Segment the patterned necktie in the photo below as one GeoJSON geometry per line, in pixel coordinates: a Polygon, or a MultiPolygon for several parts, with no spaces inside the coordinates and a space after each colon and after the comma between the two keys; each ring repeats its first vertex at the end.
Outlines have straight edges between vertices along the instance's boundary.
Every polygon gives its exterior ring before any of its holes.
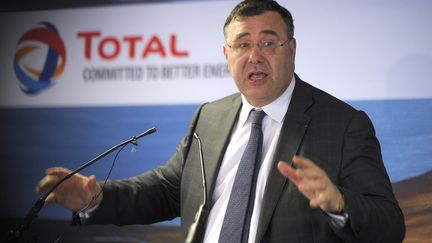
{"type": "Polygon", "coordinates": [[[260,159],[263,136],[261,128],[261,124],[264,117],[266,115],[264,111],[255,109],[250,112],[251,128],[251,133],[245,150],[240,161],[229,200],[222,227],[219,239],[219,243],[242,243],[248,241],[249,229],[255,196],[256,180],[260,166],[260,159]]]}

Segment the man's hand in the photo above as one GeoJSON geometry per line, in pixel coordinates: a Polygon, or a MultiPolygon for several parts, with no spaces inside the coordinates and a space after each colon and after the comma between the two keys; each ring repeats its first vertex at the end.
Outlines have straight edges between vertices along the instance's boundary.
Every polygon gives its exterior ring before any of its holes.
{"type": "Polygon", "coordinates": [[[295,184],[300,192],[310,200],[310,206],[314,208],[319,207],[324,211],[330,213],[342,213],[344,205],[344,199],[339,189],[332,183],[327,174],[312,161],[306,158],[298,156],[294,156],[293,159],[294,168],[288,163],[281,161],[278,164],[278,168],[281,174],[285,176],[295,184]]]}
{"type": "MultiPolygon", "coordinates": [[[[54,202],[68,209],[75,211],[79,211],[88,206],[98,205],[102,199],[102,192],[91,205],[87,205],[92,201],[93,197],[96,197],[101,190],[101,187],[96,182],[96,178],[94,175],[87,177],[77,173],[73,176],[64,182],[53,192],[48,196],[46,202],[50,204],[54,202]]],[[[36,192],[42,192],[51,188],[51,187],[65,176],[71,172],[70,170],[62,167],[53,167],[46,170],[46,174],[36,187],[36,192]]]]}

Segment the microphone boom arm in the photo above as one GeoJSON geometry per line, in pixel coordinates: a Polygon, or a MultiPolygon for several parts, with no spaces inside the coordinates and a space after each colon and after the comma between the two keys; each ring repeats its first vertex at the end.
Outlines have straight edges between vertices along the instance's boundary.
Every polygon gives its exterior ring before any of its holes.
{"type": "Polygon", "coordinates": [[[44,205],[49,194],[53,192],[58,186],[71,177],[109,154],[114,151],[121,147],[130,143],[136,145],[136,141],[141,138],[156,132],[156,128],[152,127],[146,131],[123,142],[116,145],[102,153],[93,159],[87,162],[68,174],[51,187],[41,198],[37,200],[33,206],[29,211],[24,219],[23,223],[19,226],[9,231],[8,240],[7,242],[19,242],[22,236],[23,232],[29,228],[34,219],[38,217],[38,214],[44,205]]]}

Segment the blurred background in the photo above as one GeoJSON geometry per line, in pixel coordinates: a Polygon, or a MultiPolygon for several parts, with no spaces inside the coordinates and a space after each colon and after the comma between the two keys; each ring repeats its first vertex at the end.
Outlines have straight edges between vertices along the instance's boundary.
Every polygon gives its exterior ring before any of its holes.
{"type": "MultiPolygon", "coordinates": [[[[237,91],[226,67],[222,51],[223,38],[222,27],[226,17],[238,1],[153,1],[121,0],[27,1],[19,0],[0,3],[0,128],[0,215],[2,235],[19,223],[39,196],[33,189],[47,168],[58,165],[73,169],[113,146],[154,126],[159,130],[155,134],[141,139],[137,147],[127,146],[117,157],[110,179],[129,177],[152,169],[162,164],[174,153],[176,145],[186,131],[189,121],[199,104],[217,99],[237,91]],[[47,30],[57,33],[46,38],[47,30]]],[[[407,230],[406,242],[428,242],[432,237],[432,125],[432,50],[429,45],[432,41],[432,2],[425,0],[375,0],[355,1],[351,0],[307,1],[278,1],[291,11],[295,20],[297,45],[296,72],[302,79],[366,112],[374,123],[377,135],[381,143],[384,160],[397,197],[405,215],[407,230]]],[[[70,227],[71,212],[54,205],[43,208],[28,235],[40,242],[52,242],[61,236],[60,242],[157,242],[178,241],[180,220],[176,219],[151,226],[110,226],[70,227]]],[[[105,179],[114,160],[114,153],[82,172],[87,175],[95,174],[99,180],[105,179]]]]}

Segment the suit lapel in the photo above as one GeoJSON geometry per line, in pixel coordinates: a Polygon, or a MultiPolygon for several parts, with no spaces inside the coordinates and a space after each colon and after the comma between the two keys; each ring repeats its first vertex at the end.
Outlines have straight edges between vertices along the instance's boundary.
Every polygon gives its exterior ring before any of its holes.
{"type": "Polygon", "coordinates": [[[281,132],[275,154],[272,167],[271,167],[265,190],[263,197],[263,203],[260,216],[259,224],[257,229],[256,242],[261,242],[271,219],[273,213],[285,186],[288,181],[285,177],[281,175],[277,168],[277,164],[281,159],[287,162],[291,162],[293,156],[299,151],[302,139],[307,129],[310,119],[308,115],[304,113],[308,107],[312,105],[312,96],[306,84],[296,76],[296,85],[294,89],[292,98],[282,126],[281,132]]]}
{"type": "MultiPolygon", "coordinates": [[[[229,142],[230,136],[241,106],[241,96],[239,95],[233,98],[230,102],[232,104],[225,106],[221,105],[219,110],[215,111],[215,110],[210,114],[211,118],[207,117],[204,119],[212,123],[210,127],[208,123],[201,131],[205,135],[206,141],[202,141],[207,144],[204,147],[203,154],[205,166],[207,189],[207,195],[211,196],[213,194],[214,184],[227,146],[229,142]]],[[[209,198],[207,204],[208,204],[207,209],[211,209],[211,198],[209,198]]]]}

